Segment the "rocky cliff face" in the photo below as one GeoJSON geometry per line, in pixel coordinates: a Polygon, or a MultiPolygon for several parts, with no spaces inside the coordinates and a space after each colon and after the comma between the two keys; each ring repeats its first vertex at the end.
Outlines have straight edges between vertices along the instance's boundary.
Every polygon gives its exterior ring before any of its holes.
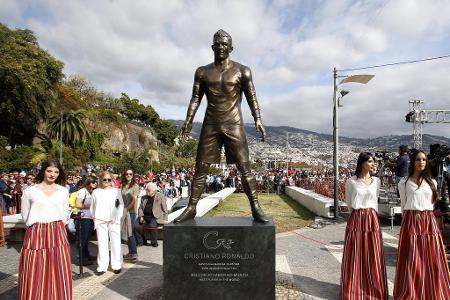
{"type": "MultiPolygon", "coordinates": [[[[97,115],[92,115],[87,121],[87,127],[103,134],[104,138],[101,148],[107,152],[120,154],[128,152],[139,151],[145,151],[153,161],[159,161],[159,154],[156,136],[152,128],[134,124],[125,121],[119,122],[97,115]]],[[[38,132],[33,140],[33,144],[37,144],[47,137],[45,121],[39,121],[37,125],[38,132]]]]}
{"type": "Polygon", "coordinates": [[[152,160],[159,161],[159,158],[157,148],[157,139],[152,129],[148,127],[144,127],[126,122],[122,124],[110,120],[106,120],[99,118],[97,118],[88,122],[90,127],[104,135],[104,139],[101,148],[106,151],[119,154],[136,151],[146,151],[152,160]]]}

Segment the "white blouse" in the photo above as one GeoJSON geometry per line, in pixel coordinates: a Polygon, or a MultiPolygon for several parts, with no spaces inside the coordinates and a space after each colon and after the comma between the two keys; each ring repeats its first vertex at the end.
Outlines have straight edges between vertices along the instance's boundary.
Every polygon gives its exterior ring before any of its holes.
{"type": "MultiPolygon", "coordinates": [[[[398,187],[400,196],[402,211],[407,210],[415,210],[422,211],[429,210],[434,211],[434,206],[432,200],[432,191],[428,183],[424,180],[420,187],[410,179],[410,180],[403,179],[399,182],[398,187]]],[[[433,183],[437,189],[437,183],[433,178],[433,183]]]]}
{"type": "MultiPolygon", "coordinates": [[[[87,204],[91,205],[92,201],[92,196],[86,188],[81,188],[77,193],[76,197],[77,199],[81,199],[83,200],[83,204],[87,204]]],[[[82,214],[82,218],[87,218],[92,219],[92,215],[89,208],[85,208],[87,209],[81,209],[82,214]]]]}
{"type": "Polygon", "coordinates": [[[26,226],[30,226],[36,223],[48,223],[56,221],[63,221],[66,225],[69,221],[70,216],[69,201],[69,193],[65,187],[58,185],[56,191],[48,197],[37,185],[33,185],[24,190],[21,201],[21,214],[26,226]]]}
{"type": "Polygon", "coordinates": [[[105,189],[98,188],[93,191],[92,196],[92,202],[90,208],[91,213],[94,219],[95,228],[97,228],[97,225],[102,223],[109,222],[120,225],[120,221],[123,214],[124,204],[121,192],[121,190],[117,188],[113,188],[105,189]],[[120,206],[116,207],[116,199],[119,200],[119,205],[120,206]]]}
{"type": "Polygon", "coordinates": [[[381,182],[378,177],[372,177],[372,184],[367,184],[360,179],[355,176],[349,177],[346,182],[345,197],[347,205],[353,209],[361,209],[372,208],[378,211],[378,199],[380,188],[381,182]]]}

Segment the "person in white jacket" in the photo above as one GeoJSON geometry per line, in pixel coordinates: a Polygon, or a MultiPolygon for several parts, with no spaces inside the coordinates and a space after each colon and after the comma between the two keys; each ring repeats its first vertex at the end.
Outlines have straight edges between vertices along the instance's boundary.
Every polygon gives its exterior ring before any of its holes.
{"type": "Polygon", "coordinates": [[[99,174],[99,188],[93,191],[92,196],[92,203],[90,209],[92,215],[94,219],[94,225],[97,233],[98,249],[97,262],[98,266],[95,274],[99,276],[103,274],[107,271],[110,262],[108,245],[111,240],[111,267],[116,274],[121,272],[123,259],[122,259],[120,227],[120,222],[123,212],[124,204],[120,189],[114,187],[112,181],[113,178],[111,172],[105,171],[99,174]]]}

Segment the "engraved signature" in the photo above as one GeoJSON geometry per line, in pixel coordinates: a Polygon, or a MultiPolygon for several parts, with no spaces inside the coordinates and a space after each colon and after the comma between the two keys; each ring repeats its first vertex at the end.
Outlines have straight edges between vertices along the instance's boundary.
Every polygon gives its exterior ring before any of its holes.
{"type": "Polygon", "coordinates": [[[235,243],[232,241],[234,240],[221,238],[217,239],[213,239],[211,238],[208,240],[209,237],[212,236],[218,237],[218,232],[216,231],[211,231],[206,233],[203,239],[203,243],[205,247],[205,248],[213,250],[218,248],[222,246],[227,249],[231,249],[231,244],[235,243]]]}

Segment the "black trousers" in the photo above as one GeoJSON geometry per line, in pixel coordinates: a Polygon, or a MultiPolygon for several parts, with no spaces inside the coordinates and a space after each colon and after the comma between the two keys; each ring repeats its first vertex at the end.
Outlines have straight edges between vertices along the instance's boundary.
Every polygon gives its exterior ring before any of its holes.
{"type": "Polygon", "coordinates": [[[158,234],[158,230],[157,228],[159,224],[157,223],[156,218],[146,218],[146,221],[142,224],[138,222],[134,225],[134,231],[136,239],[139,245],[140,244],[145,244],[146,239],[144,233],[144,227],[151,227],[150,232],[150,239],[152,243],[157,242],[158,234]]]}
{"type": "MultiPolygon", "coordinates": [[[[89,240],[94,231],[94,223],[92,219],[87,219],[83,218],[80,220],[76,219],[75,224],[77,232],[77,238],[82,240],[81,241],[81,245],[83,258],[85,259],[90,255],[88,247],[89,240]],[[81,223],[81,232],[79,232],[79,223],[81,223]]],[[[77,246],[79,249],[79,239],[77,242],[77,246]]],[[[77,255],[78,257],[78,252],[77,255]]]]}

